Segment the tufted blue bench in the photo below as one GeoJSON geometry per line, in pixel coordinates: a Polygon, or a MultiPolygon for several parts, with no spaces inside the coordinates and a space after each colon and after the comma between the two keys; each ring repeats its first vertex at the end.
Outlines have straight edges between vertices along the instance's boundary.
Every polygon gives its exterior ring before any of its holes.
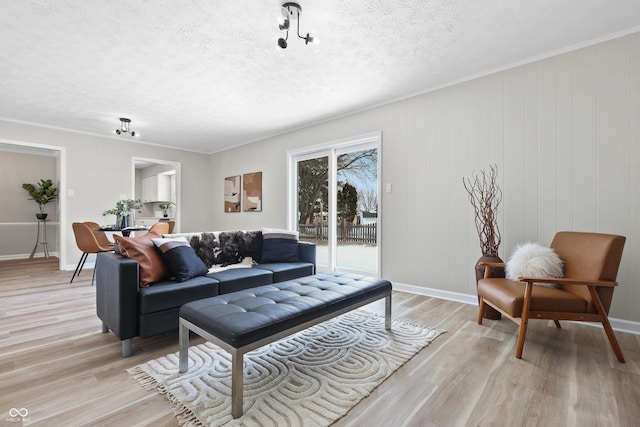
{"type": "Polygon", "coordinates": [[[229,352],[232,357],[232,417],[237,418],[243,414],[243,357],[245,353],[332,318],[382,298],[386,298],[385,319],[385,329],[391,329],[391,296],[392,286],[390,281],[352,274],[330,273],[310,276],[190,302],[180,307],[179,332],[179,373],[188,372],[189,330],[194,332],[229,352]]]}

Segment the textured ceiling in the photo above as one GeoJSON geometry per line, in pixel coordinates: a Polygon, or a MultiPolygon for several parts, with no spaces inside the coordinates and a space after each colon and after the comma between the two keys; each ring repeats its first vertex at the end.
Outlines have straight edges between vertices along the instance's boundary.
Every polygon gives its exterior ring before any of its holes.
{"type": "Polygon", "coordinates": [[[556,51],[640,29],[640,0],[302,0],[301,30],[320,37],[320,49],[304,45],[304,41],[290,38],[287,54],[279,58],[275,48],[278,32],[275,25],[281,2],[273,0],[189,0],[0,0],[0,118],[108,136],[119,125],[118,117],[132,118],[131,128],[142,135],[139,141],[210,153],[418,93],[556,51]]]}

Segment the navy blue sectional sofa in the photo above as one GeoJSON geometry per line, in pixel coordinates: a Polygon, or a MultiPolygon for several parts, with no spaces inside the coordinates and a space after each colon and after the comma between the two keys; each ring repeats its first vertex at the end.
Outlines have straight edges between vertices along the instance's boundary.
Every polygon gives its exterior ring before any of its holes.
{"type": "Polygon", "coordinates": [[[291,257],[291,246],[289,241],[289,256],[284,258],[282,262],[274,262],[273,256],[263,264],[263,237],[261,231],[231,231],[175,234],[163,237],[185,237],[197,255],[207,267],[215,271],[179,282],[172,278],[160,281],[147,287],[140,287],[139,265],[137,261],[114,252],[105,252],[97,254],[96,269],[96,291],[97,313],[103,324],[103,332],[112,331],[122,342],[122,357],[129,357],[132,353],[132,338],[137,337],[143,338],[177,330],[180,306],[188,302],[315,274],[316,250],[315,244],[295,241],[294,245],[297,250],[291,257]],[[242,263],[251,265],[247,268],[233,268],[242,263]],[[248,256],[254,261],[247,264],[248,256]]]}

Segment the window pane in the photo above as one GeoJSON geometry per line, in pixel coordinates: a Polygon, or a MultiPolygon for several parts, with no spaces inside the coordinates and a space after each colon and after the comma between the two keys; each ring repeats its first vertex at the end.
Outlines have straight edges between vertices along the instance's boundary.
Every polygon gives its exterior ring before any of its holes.
{"type": "Polygon", "coordinates": [[[377,149],[368,149],[338,155],[337,160],[337,233],[336,267],[374,273],[378,272],[377,224],[378,201],[377,166],[377,149]]]}
{"type": "Polygon", "coordinates": [[[328,157],[325,156],[298,162],[297,178],[298,198],[297,202],[298,218],[298,230],[300,234],[300,240],[316,243],[316,263],[320,266],[329,266],[329,261],[327,245],[328,241],[328,157]]]}

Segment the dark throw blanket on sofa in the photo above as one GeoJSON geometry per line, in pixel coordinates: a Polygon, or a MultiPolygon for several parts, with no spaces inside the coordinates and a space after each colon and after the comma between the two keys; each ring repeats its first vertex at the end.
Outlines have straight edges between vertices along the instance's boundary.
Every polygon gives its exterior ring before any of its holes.
{"type": "Polygon", "coordinates": [[[211,232],[195,233],[189,234],[187,238],[190,244],[198,256],[205,264],[209,269],[214,265],[219,265],[226,266],[242,262],[247,257],[251,257],[254,261],[259,263],[261,260],[262,246],[262,235],[261,231],[231,231],[229,232],[211,232]]]}

